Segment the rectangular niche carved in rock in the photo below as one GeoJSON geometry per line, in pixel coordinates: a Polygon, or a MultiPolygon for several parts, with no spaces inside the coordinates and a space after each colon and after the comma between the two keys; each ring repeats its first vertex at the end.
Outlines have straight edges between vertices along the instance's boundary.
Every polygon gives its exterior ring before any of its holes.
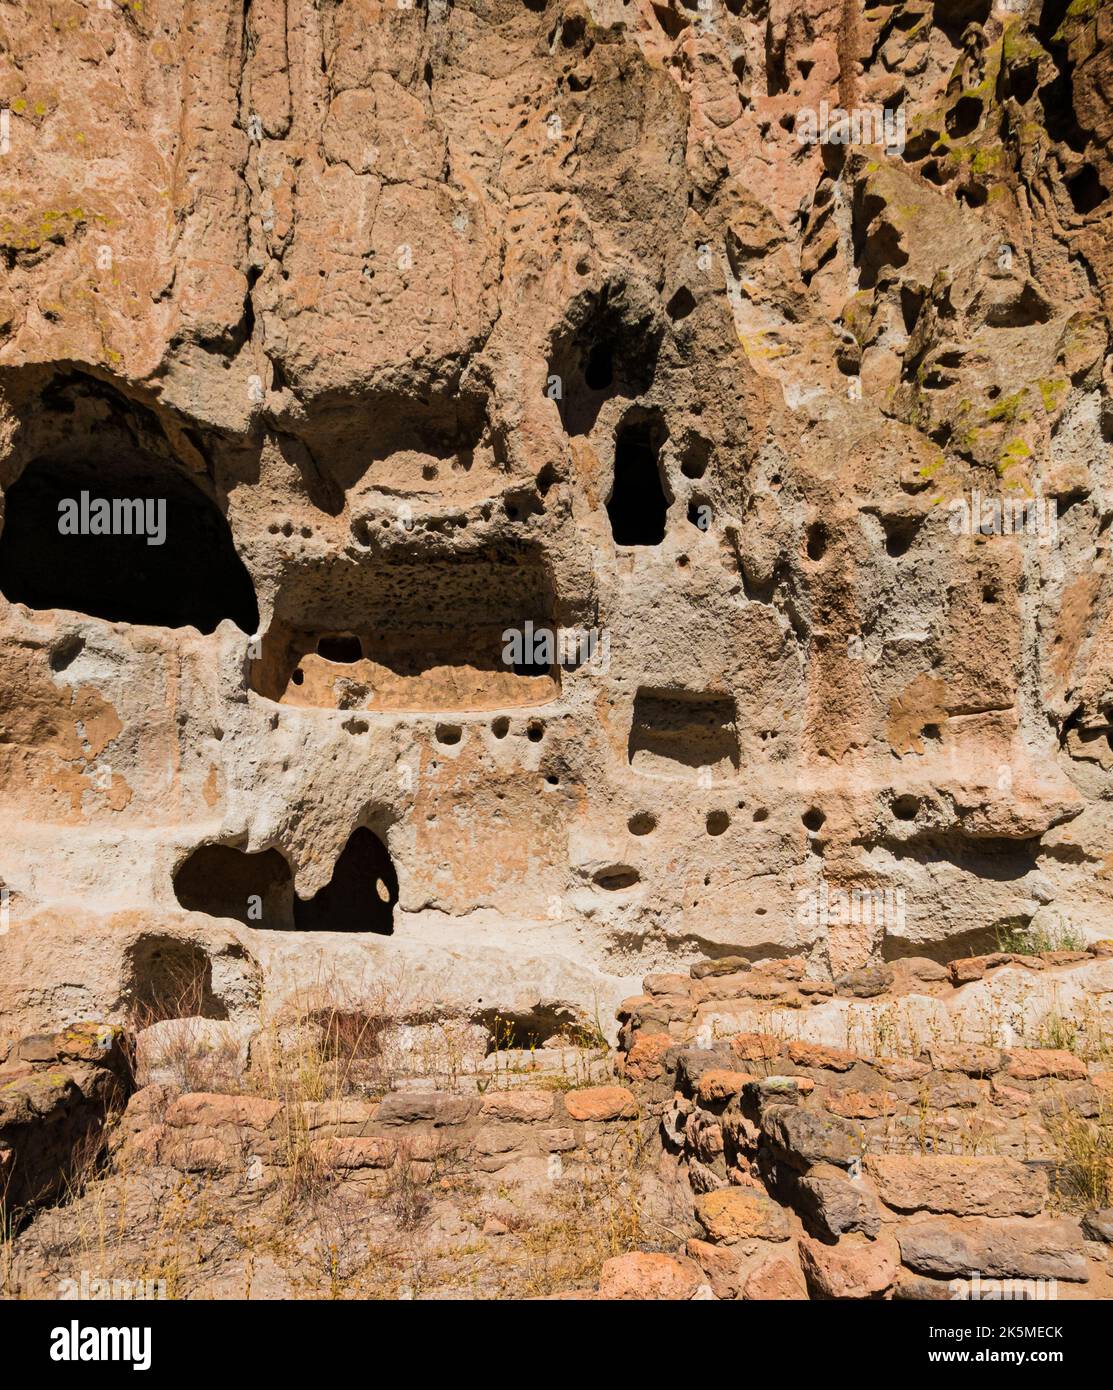
{"type": "Polygon", "coordinates": [[[323,571],[293,573],[285,584],[251,678],[255,691],[281,703],[308,708],[429,712],[533,706],[553,700],[560,692],[559,668],[507,663],[505,631],[523,629],[528,619],[536,629],[555,629],[553,592],[548,568],[538,551],[506,552],[483,549],[420,557],[410,553],[370,556],[361,562],[342,561],[323,571]]]}
{"type": "Polygon", "coordinates": [[[642,687],[636,694],[628,747],[629,762],[635,770],[653,775],[676,777],[686,775],[683,769],[708,769],[716,776],[726,776],[738,770],[740,761],[735,702],[732,696],[714,693],[642,687]]]}

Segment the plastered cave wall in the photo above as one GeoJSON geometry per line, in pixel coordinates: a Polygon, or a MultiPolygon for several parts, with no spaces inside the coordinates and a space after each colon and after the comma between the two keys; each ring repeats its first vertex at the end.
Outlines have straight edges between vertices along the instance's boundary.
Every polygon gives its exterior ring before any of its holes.
{"type": "Polygon", "coordinates": [[[805,956],[818,979],[873,960],[973,953],[1017,925],[1107,935],[1113,880],[1113,654],[1110,570],[1113,258],[1113,12],[1103,0],[713,0],[702,5],[613,0],[236,0],[0,1],[0,523],[1,1006],[11,1033],[127,1011],[174,962],[202,961],[208,1012],[233,1015],[311,988],[387,989],[402,1011],[572,1008],[604,1022],[645,973],[713,956],[805,956]],[[165,538],[61,534],[58,503],[82,497],[164,502],[165,538]],[[802,141],[800,114],[825,104],[901,115],[902,148],[802,141]],[[1054,534],[961,534],[952,503],[975,495],[1053,504],[1054,534]],[[604,658],[506,660],[506,631],[600,636],[604,658]],[[883,920],[801,910],[819,890],[902,895],[883,920]]]}

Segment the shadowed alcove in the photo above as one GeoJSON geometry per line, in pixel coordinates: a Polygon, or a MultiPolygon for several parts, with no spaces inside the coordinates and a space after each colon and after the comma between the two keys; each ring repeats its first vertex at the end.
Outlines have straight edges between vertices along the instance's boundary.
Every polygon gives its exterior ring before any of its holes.
{"type": "Polygon", "coordinates": [[[122,445],[110,449],[101,440],[88,448],[71,445],[33,460],[6,493],[3,531],[0,535],[0,590],[8,599],[38,610],[65,609],[112,621],[175,628],[191,626],[210,634],[225,617],[249,634],[258,628],[258,611],[252,582],[234,547],[228,523],[216,504],[178,466],[122,445]]]}
{"type": "Polygon", "coordinates": [[[531,706],[551,701],[560,693],[560,671],[555,662],[538,660],[532,633],[556,630],[554,578],[540,546],[506,541],[453,549],[424,537],[400,537],[395,529],[369,538],[366,554],[355,560],[343,555],[288,571],[276,600],[274,612],[250,675],[253,690],[273,700],[302,707],[371,711],[480,709],[531,706]],[[523,635],[516,646],[506,633],[523,635]]]}
{"type": "Polygon", "coordinates": [[[272,930],[364,932],[388,935],[393,932],[393,910],[398,898],[398,880],[390,855],[380,838],[364,826],[355,829],[336,862],[331,880],[310,900],[295,895],[290,867],[277,849],[249,853],[228,845],[203,844],[185,859],[174,874],[174,892],[182,907],[216,917],[231,918],[253,927],[272,930]]]}
{"type": "Polygon", "coordinates": [[[331,881],[307,902],[295,897],[294,916],[296,930],[369,931],[381,934],[391,934],[393,930],[393,907],[398,897],[397,876],[386,848],[373,832],[361,826],[353,833],[337,861],[331,881]]]}
{"type": "Polygon", "coordinates": [[[560,380],[559,413],[566,432],[574,437],[591,433],[603,405],[614,397],[635,398],[645,393],[654,381],[663,333],[652,295],[642,287],[614,277],[596,291],[585,291],[574,301],[552,339],[548,374],[560,380]]]}
{"type": "Polygon", "coordinates": [[[659,456],[666,434],[664,423],[655,416],[636,416],[624,420],[616,436],[614,458],[614,481],[607,508],[615,544],[622,546],[658,546],[664,539],[669,502],[662,478],[659,456]]]}

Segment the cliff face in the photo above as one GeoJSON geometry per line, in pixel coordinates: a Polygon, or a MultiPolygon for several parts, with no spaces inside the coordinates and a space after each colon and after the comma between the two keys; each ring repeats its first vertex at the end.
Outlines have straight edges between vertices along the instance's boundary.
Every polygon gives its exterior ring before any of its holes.
{"type": "Polygon", "coordinates": [[[1113,644],[1110,569],[1113,263],[1113,13],[1102,0],[727,1],[696,4],[223,0],[0,5],[0,256],[0,788],[4,813],[0,1007],[10,1033],[118,1014],[200,978],[202,1013],[233,1016],[327,980],[353,990],[387,981],[399,1013],[439,1004],[544,1019],[560,1003],[603,1017],[646,971],[710,956],[804,955],[816,979],[886,958],[974,954],[1016,930],[1060,946],[1104,934],[1113,887],[1113,644]]]}

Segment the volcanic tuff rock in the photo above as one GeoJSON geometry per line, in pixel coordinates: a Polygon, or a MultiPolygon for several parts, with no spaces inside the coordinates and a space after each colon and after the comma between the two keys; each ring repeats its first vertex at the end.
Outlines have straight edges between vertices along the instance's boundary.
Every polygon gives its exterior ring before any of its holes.
{"type": "MultiPolygon", "coordinates": [[[[752,0],[704,5],[627,0],[143,0],[30,0],[0,8],[0,797],[0,1009],[10,1037],[84,1018],[198,1016],[235,1021],[327,982],[388,992],[396,1014],[423,1019],[434,1005],[544,1034],[580,1012],[605,1020],[641,977],[717,957],[801,956],[805,984],[845,976],[865,1003],[887,983],[879,962],[978,955],[1015,928],[1073,941],[1106,935],[1113,880],[1113,611],[1109,570],[1113,164],[1111,13],[1099,0],[752,0]],[[842,109],[900,116],[901,139],[882,145],[802,141],[815,118],[842,109]],[[1030,499],[1031,531],[1012,535],[992,501],[1030,499]],[[121,532],[99,535],[98,500],[121,532]],[[84,531],[59,530],[59,502],[84,531]]],[[[810,1281],[874,1288],[876,1272],[827,1268],[815,1253],[810,1281]]],[[[750,989],[796,998],[795,978],[764,975],[750,989]]],[[[676,1013],[669,994],[646,996],[643,1022],[676,1013]]],[[[936,1272],[943,1235],[917,1261],[936,1272]]]]}

